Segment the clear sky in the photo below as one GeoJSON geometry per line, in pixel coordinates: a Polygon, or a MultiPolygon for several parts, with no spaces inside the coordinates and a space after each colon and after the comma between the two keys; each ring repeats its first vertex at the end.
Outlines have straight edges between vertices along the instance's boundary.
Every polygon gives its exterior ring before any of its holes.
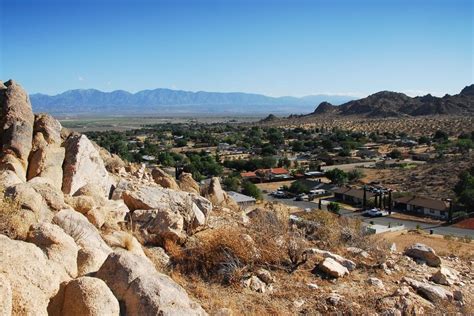
{"type": "Polygon", "coordinates": [[[150,1],[140,0],[0,0],[0,79],[14,78],[32,93],[39,92],[53,94],[75,88],[94,88],[106,91],[122,89],[132,92],[160,87],[196,91],[236,91],[261,93],[274,96],[290,95],[297,96],[320,93],[343,94],[362,96],[381,90],[403,91],[412,95],[430,93],[438,95],[458,93],[464,86],[473,83],[473,0],[467,0],[241,0],[186,0],[150,1]]]}

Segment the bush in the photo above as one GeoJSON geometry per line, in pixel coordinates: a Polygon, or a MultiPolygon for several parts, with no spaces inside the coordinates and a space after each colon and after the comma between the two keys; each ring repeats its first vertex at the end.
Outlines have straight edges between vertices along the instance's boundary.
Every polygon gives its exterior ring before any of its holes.
{"type": "MultiPolygon", "coordinates": [[[[19,203],[9,198],[4,197],[4,198],[0,200],[0,233],[5,235],[12,239],[25,239],[29,230],[30,224],[37,221],[36,215],[32,211],[26,210],[22,210],[19,203]]],[[[1,190],[0,193],[3,197],[3,190],[1,190]]]]}
{"type": "Polygon", "coordinates": [[[340,208],[341,210],[339,203],[335,202],[330,202],[332,203],[329,203],[327,207],[328,211],[333,212],[331,213],[338,214],[339,216],[340,212],[340,208]]]}
{"type": "Polygon", "coordinates": [[[341,185],[347,183],[348,179],[348,175],[343,170],[336,168],[325,172],[325,176],[329,179],[331,180],[331,182],[337,185],[341,185]]]}
{"type": "Polygon", "coordinates": [[[249,181],[244,181],[242,185],[242,193],[249,196],[253,197],[258,200],[261,200],[262,198],[262,194],[259,188],[253,183],[249,181]]]}

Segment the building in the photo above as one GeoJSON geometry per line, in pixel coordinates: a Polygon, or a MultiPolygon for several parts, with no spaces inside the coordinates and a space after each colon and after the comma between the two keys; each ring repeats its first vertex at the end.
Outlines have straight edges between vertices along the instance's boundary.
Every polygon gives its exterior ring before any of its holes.
{"type": "MultiPolygon", "coordinates": [[[[345,202],[349,204],[358,205],[362,205],[363,203],[364,190],[363,189],[359,189],[347,187],[342,187],[334,191],[335,198],[343,202],[345,202]]],[[[368,201],[375,198],[375,194],[369,191],[366,191],[366,197],[367,201],[368,201]]]]}
{"type": "Polygon", "coordinates": [[[394,200],[394,209],[407,212],[434,217],[438,218],[447,219],[449,211],[449,204],[442,200],[433,199],[424,197],[416,196],[406,196],[394,200]]]}
{"type": "Polygon", "coordinates": [[[260,179],[255,172],[243,172],[240,174],[243,180],[248,180],[252,182],[260,182],[260,179]]]}
{"type": "Polygon", "coordinates": [[[256,204],[256,199],[252,197],[242,194],[232,191],[227,191],[228,195],[243,209],[245,209],[256,204]]]}
{"type": "Polygon", "coordinates": [[[261,178],[265,180],[275,180],[282,179],[280,180],[289,179],[292,177],[289,175],[289,171],[284,168],[278,167],[280,168],[260,169],[256,170],[255,173],[261,178]]]}

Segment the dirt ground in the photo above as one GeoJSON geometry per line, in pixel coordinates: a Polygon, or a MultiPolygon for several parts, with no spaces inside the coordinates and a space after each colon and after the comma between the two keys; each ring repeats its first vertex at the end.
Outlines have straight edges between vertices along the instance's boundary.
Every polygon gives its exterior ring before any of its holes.
{"type": "Polygon", "coordinates": [[[455,227],[471,229],[474,229],[474,218],[470,218],[465,220],[464,220],[454,225],[455,227]]]}
{"type": "Polygon", "coordinates": [[[444,256],[454,255],[460,257],[470,260],[474,260],[474,241],[468,242],[458,240],[457,238],[437,235],[428,235],[424,233],[402,231],[400,232],[396,232],[381,234],[376,236],[376,239],[380,238],[390,243],[395,243],[398,251],[403,251],[406,247],[416,243],[423,243],[433,248],[439,255],[444,256]]]}

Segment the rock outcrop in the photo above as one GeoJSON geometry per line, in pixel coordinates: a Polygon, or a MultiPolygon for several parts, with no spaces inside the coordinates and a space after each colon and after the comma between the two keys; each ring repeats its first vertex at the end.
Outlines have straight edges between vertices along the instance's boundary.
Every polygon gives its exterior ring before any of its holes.
{"type": "Polygon", "coordinates": [[[123,251],[119,251],[110,254],[106,261],[97,273],[97,277],[105,281],[105,282],[119,300],[124,302],[127,314],[132,315],[166,315],[170,314],[179,315],[206,315],[205,311],[196,303],[190,299],[184,289],[167,276],[157,272],[151,262],[146,258],[123,251]]]}
{"type": "Polygon", "coordinates": [[[0,170],[11,170],[15,172],[21,180],[26,181],[26,175],[28,164],[28,159],[32,146],[32,142],[34,121],[34,117],[28,95],[16,82],[10,80],[0,85],[0,103],[2,110],[0,120],[1,151],[0,156],[0,170]]]}
{"type": "Polygon", "coordinates": [[[174,190],[178,190],[180,189],[178,184],[174,178],[161,169],[159,168],[154,168],[151,173],[153,178],[155,182],[156,183],[164,188],[168,188],[174,190]]]}
{"type": "Polygon", "coordinates": [[[105,283],[105,282],[100,279],[91,277],[81,277],[67,283],[64,292],[64,301],[62,307],[62,315],[79,316],[89,315],[92,316],[108,315],[112,316],[120,314],[119,302],[105,283]]]}
{"type": "Polygon", "coordinates": [[[239,207],[236,202],[222,189],[219,178],[212,177],[209,185],[203,193],[202,195],[209,199],[213,205],[226,207],[237,210],[239,207]]]}
{"type": "Polygon", "coordinates": [[[50,298],[54,296],[59,289],[60,279],[60,275],[54,268],[43,252],[34,244],[21,241],[12,240],[5,236],[0,235],[0,276],[8,280],[12,290],[12,298],[13,314],[18,315],[47,315],[47,309],[50,298]]]}
{"type": "Polygon", "coordinates": [[[83,186],[93,183],[100,187],[105,194],[105,197],[108,197],[111,189],[111,180],[99,153],[87,137],[84,135],[73,134],[65,142],[66,153],[63,165],[63,180],[62,189],[64,193],[72,195],[83,186]]]}
{"type": "Polygon", "coordinates": [[[31,179],[35,177],[42,177],[48,179],[53,186],[60,190],[62,186],[63,176],[62,166],[65,156],[65,148],[61,146],[62,142],[61,135],[62,126],[59,122],[50,116],[45,114],[40,114],[35,117],[34,129],[33,146],[29,159],[27,178],[31,179]]]}
{"type": "Polygon", "coordinates": [[[156,237],[175,240],[182,240],[186,234],[201,226],[205,225],[212,210],[212,204],[203,197],[185,192],[149,186],[142,186],[132,190],[128,190],[123,193],[124,202],[133,213],[132,220],[139,225],[142,232],[146,240],[151,240],[156,237]]]}
{"type": "Polygon", "coordinates": [[[184,172],[179,176],[179,186],[182,191],[190,192],[191,193],[200,194],[200,187],[198,183],[192,178],[192,174],[184,172]]]}

